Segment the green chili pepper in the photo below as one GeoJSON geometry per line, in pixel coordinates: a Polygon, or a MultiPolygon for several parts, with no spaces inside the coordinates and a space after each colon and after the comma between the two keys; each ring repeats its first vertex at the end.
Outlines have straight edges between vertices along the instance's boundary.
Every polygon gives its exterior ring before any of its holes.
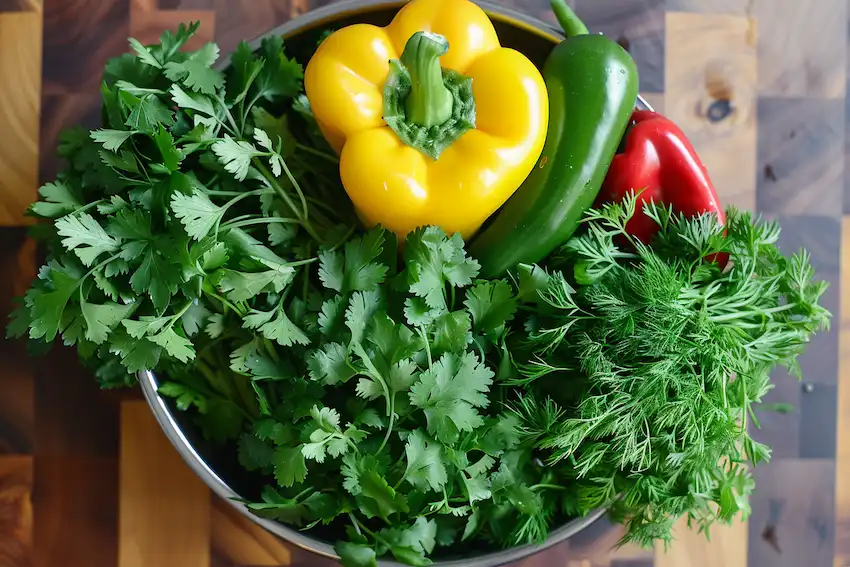
{"type": "Polygon", "coordinates": [[[548,91],[550,106],[548,134],[540,159],[527,179],[471,243],[470,252],[481,264],[481,276],[497,277],[521,263],[532,264],[540,261],[570,238],[580,223],[584,213],[594,203],[629,121],[638,95],[638,73],[633,59],[620,45],[605,36],[587,34],[587,28],[563,0],[551,0],[553,10],[568,37],[554,48],[544,64],[543,75],[548,91]]]}

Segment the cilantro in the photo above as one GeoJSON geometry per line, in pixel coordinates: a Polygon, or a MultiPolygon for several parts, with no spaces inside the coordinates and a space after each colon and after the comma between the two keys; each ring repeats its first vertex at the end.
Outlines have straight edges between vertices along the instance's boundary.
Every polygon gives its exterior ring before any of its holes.
{"type": "Polygon", "coordinates": [[[61,182],[57,181],[47,183],[38,189],[39,195],[45,200],[32,203],[29,209],[35,215],[46,218],[56,218],[75,211],[83,206],[80,197],[75,193],[75,189],[61,182]]]}
{"type": "Polygon", "coordinates": [[[453,353],[446,353],[427,371],[422,374],[420,380],[410,388],[410,403],[424,410],[428,426],[428,431],[437,437],[442,443],[451,444],[457,440],[460,431],[471,431],[484,423],[476,408],[485,407],[490,403],[486,393],[494,375],[492,370],[481,364],[474,353],[468,353],[460,357],[453,353]]]}
{"type": "Polygon", "coordinates": [[[799,374],[796,358],[831,317],[819,303],[827,285],[815,280],[806,251],[787,257],[776,247],[780,227],[731,209],[724,227],[708,215],[687,219],[655,205],[646,212],[662,228],[650,246],[631,241],[625,229],[637,199],[589,211],[584,227],[563,247],[537,265],[519,265],[502,279],[482,279],[461,238],[434,226],[421,226],[403,241],[380,227],[363,229],[340,181],[338,157],[324,139],[302,90],[303,67],[286,53],[282,37],[266,37],[256,49],[242,41],[223,70],[215,43],[187,51],[197,22],[163,34],[152,46],[130,40],[131,52],[111,60],[104,69],[102,123],[94,131],[74,127],[60,134],[58,153],[67,163],[55,179],[43,185],[29,213],[48,221],[40,225],[49,258],[12,313],[8,336],[27,336],[40,351],[55,339],[75,349],[103,388],[132,385],[138,371],[156,372],[162,395],[195,424],[206,442],[237,458],[260,497],[244,503],[254,513],[307,531],[323,524],[345,566],[375,567],[380,559],[424,566],[461,550],[540,543],[557,522],[606,506],[626,527],[626,540],[646,544],[665,539],[681,515],[702,529],[747,513],[754,482],[748,466],[769,458],[769,449],[749,437],[748,425],[777,365],[799,374]],[[727,270],[709,260],[729,254],[727,270]]]}

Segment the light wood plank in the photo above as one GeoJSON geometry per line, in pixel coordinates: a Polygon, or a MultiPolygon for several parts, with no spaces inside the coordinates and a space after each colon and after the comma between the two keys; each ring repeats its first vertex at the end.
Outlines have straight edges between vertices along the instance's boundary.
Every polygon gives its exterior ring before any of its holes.
{"type": "Polygon", "coordinates": [[[292,556],[287,544],[240,513],[229,504],[216,496],[213,496],[211,523],[211,529],[213,550],[216,555],[226,558],[236,565],[250,565],[254,567],[276,567],[292,565],[292,556]]]}
{"type": "Polygon", "coordinates": [[[708,15],[673,12],[666,15],[665,114],[685,131],[704,163],[723,203],[747,209],[754,209],[756,194],[757,133],[756,128],[756,56],[754,23],[746,17],[730,15],[708,15]],[[708,119],[713,104],[715,110],[726,101],[731,107],[729,113],[720,120],[708,119]]]}
{"type": "Polygon", "coordinates": [[[28,205],[35,199],[38,182],[38,158],[42,47],[42,13],[34,12],[0,13],[0,111],[0,204],[0,226],[13,226],[27,224],[28,220],[22,216],[28,205]]]}
{"type": "MultiPolygon", "coordinates": [[[[850,564],[850,299],[841,301],[840,316],[838,395],[836,465],[836,547],[835,567],[845,567],[850,564]]],[[[841,298],[850,298],[850,218],[845,216],[842,221],[841,252],[841,298]]]]}
{"type": "Polygon", "coordinates": [[[716,526],[711,529],[711,541],[707,540],[704,534],[700,534],[695,530],[688,529],[686,522],[683,518],[677,524],[674,530],[675,542],[665,551],[662,544],[656,546],[654,567],[747,567],[748,529],[747,521],[738,521],[730,526],[716,526]]]}
{"type": "Polygon", "coordinates": [[[758,40],[758,79],[759,94],[766,96],[844,99],[846,90],[847,24],[848,20],[847,3],[840,0],[752,0],[752,13],[757,20],[760,32],[758,40]]]}
{"type": "Polygon", "coordinates": [[[121,416],[120,494],[119,531],[119,567],[160,567],[164,565],[179,565],[183,567],[208,567],[210,562],[210,491],[185,463],[164,435],[146,404],[140,400],[122,403],[121,416]]]}
{"type": "Polygon", "coordinates": [[[32,501],[32,458],[28,456],[0,456],[0,564],[4,567],[28,567],[32,565],[32,530],[33,524],[32,501]]]}

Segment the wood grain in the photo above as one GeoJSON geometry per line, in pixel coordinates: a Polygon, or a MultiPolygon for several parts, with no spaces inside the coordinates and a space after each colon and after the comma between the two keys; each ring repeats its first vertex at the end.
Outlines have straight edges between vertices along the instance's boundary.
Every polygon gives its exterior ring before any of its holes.
{"type": "Polygon", "coordinates": [[[707,168],[723,204],[753,209],[756,203],[756,182],[755,175],[757,134],[756,125],[756,69],[755,30],[751,21],[745,17],[729,15],[708,15],[672,12],[667,14],[666,39],[668,56],[666,62],[665,113],[685,131],[707,168]],[[726,113],[715,114],[718,109],[726,113]]]}
{"type": "Polygon", "coordinates": [[[747,15],[752,11],[755,0],[666,0],[667,11],[680,11],[695,12],[713,14],[724,14],[747,15]]]}
{"type": "Polygon", "coordinates": [[[43,93],[51,94],[97,93],[105,64],[108,59],[127,51],[127,39],[129,35],[130,0],[44,0],[43,93]]]}
{"type": "Polygon", "coordinates": [[[0,225],[22,225],[24,212],[31,201],[35,199],[38,182],[38,159],[39,105],[41,82],[41,42],[42,18],[39,12],[0,13],[0,53],[4,54],[0,59],[0,133],[0,171],[4,172],[0,178],[0,225]]]}
{"type": "Polygon", "coordinates": [[[121,425],[119,567],[157,567],[161,565],[179,565],[183,567],[208,567],[210,562],[210,491],[185,463],[164,435],[145,402],[139,401],[123,402],[121,409],[121,425]]]}
{"type": "Polygon", "coordinates": [[[839,0],[804,2],[797,0],[752,0],[753,12],[761,31],[758,43],[758,81],[759,95],[775,97],[798,97],[844,99],[846,91],[846,49],[839,47],[847,43],[847,3],[839,0]]]}
{"type": "Polygon", "coordinates": [[[292,554],[288,545],[240,513],[232,506],[217,496],[212,496],[211,525],[211,537],[213,554],[223,561],[236,565],[247,565],[259,567],[291,566],[292,554]]]}
{"type": "MultiPolygon", "coordinates": [[[[32,452],[34,439],[34,416],[33,373],[34,361],[27,353],[24,340],[7,340],[0,342],[0,359],[3,363],[3,371],[0,377],[0,454],[27,454],[32,452]]],[[[0,320],[6,321],[14,306],[11,298],[22,295],[35,273],[34,243],[26,237],[25,229],[20,228],[0,227],[0,273],[5,275],[0,280],[0,320]]]]}
{"type": "Polygon", "coordinates": [[[674,531],[675,542],[666,550],[660,545],[656,547],[654,567],[747,567],[748,563],[747,545],[748,533],[748,526],[746,521],[736,521],[732,526],[714,526],[711,531],[711,541],[707,540],[704,534],[699,534],[687,527],[686,521],[682,519],[677,524],[674,531]]]}
{"type": "Polygon", "coordinates": [[[756,466],[754,472],[760,497],[752,502],[753,512],[749,522],[751,527],[748,543],[749,565],[760,567],[775,567],[828,566],[833,562],[835,529],[834,516],[834,461],[825,459],[778,459],[765,466],[756,466]]]}
{"type": "MultiPolygon", "coordinates": [[[[663,0],[633,0],[629,2],[618,0],[574,0],[575,9],[593,32],[601,32],[627,46],[639,69],[640,89],[649,92],[662,92],[665,84],[665,8],[663,0]]],[[[538,2],[546,11],[548,2],[538,2]]]]}
{"type": "Polygon", "coordinates": [[[200,22],[200,27],[197,34],[189,41],[186,47],[187,50],[196,50],[204,44],[213,40],[215,31],[215,13],[211,11],[169,11],[156,9],[138,8],[134,5],[131,11],[130,24],[130,32],[131,36],[146,45],[158,42],[160,36],[164,30],[175,30],[181,23],[200,22]]]}
{"type": "Polygon", "coordinates": [[[117,504],[118,494],[117,459],[113,456],[37,456],[34,461],[33,515],[33,567],[117,567],[117,504]]]}
{"type": "Polygon", "coordinates": [[[32,533],[33,519],[31,495],[32,491],[32,459],[28,456],[0,456],[0,564],[4,567],[32,567],[32,533]]]}
{"type": "Polygon", "coordinates": [[[759,101],[758,114],[759,126],[758,167],[758,207],[760,211],[790,216],[801,215],[840,216],[844,184],[845,107],[843,100],[772,98],[762,97],[759,101]]]}
{"type": "Polygon", "coordinates": [[[0,13],[7,13],[19,11],[41,11],[41,0],[0,0],[0,13]]]}
{"type": "MultiPolygon", "coordinates": [[[[838,395],[836,458],[836,502],[835,506],[836,516],[836,553],[834,567],[845,567],[850,564],[850,301],[841,301],[837,325],[840,330],[840,352],[837,397],[838,395]]],[[[844,217],[841,226],[841,247],[844,252],[841,257],[841,297],[850,298],[850,252],[850,218],[844,217]]]]}

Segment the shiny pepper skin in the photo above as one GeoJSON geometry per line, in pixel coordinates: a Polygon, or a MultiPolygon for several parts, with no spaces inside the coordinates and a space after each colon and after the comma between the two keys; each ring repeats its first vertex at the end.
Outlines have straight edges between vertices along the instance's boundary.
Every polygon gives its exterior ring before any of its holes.
{"type": "Polygon", "coordinates": [[[459,233],[467,240],[515,191],[533,168],[542,150],[547,131],[549,107],[546,86],[539,71],[530,60],[515,50],[501,47],[493,25],[481,8],[467,0],[413,0],[402,8],[386,28],[359,23],[337,30],[323,41],[305,70],[305,92],[323,135],[340,156],[340,171],[343,184],[362,221],[368,226],[379,224],[395,232],[401,238],[418,226],[437,225],[450,234],[459,233]],[[476,109],[475,128],[464,133],[435,160],[402,142],[382,119],[383,90],[392,59],[398,59],[410,37],[420,31],[440,34],[450,45],[439,64],[471,78],[476,109]]]}

